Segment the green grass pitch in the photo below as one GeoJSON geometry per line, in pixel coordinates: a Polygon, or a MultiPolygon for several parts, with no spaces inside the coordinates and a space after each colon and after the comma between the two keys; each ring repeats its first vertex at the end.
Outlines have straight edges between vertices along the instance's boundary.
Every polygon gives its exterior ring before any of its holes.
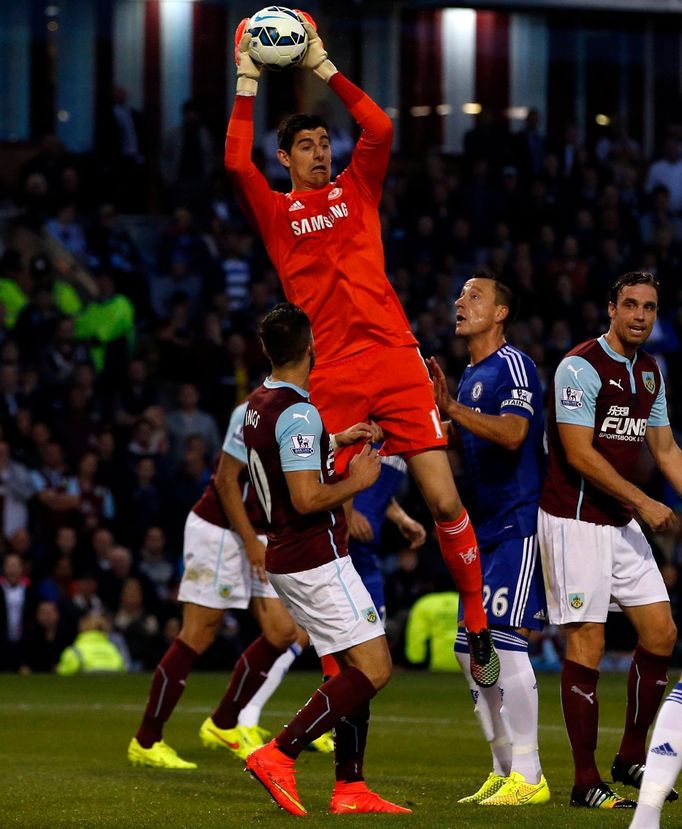
{"type": "MultiPolygon", "coordinates": [[[[279,812],[263,790],[228,753],[206,751],[197,740],[198,727],[223,693],[226,677],[219,674],[194,674],[164,736],[183,757],[199,764],[197,771],[177,772],[129,767],[125,749],[136,728],[147,694],[150,675],[75,677],[0,675],[0,827],[32,829],[209,829],[282,827],[300,819],[279,812]]],[[[489,772],[489,755],[473,717],[469,695],[461,676],[397,672],[388,687],[375,698],[365,768],[367,782],[382,795],[415,809],[413,816],[328,816],[326,808],[333,781],[332,756],[304,752],[299,761],[298,790],[310,814],[305,825],[316,827],[349,823],[361,826],[410,826],[421,829],[489,827],[627,827],[632,814],[569,809],[572,766],[559,703],[559,684],[557,676],[540,676],[540,740],[542,763],[552,791],[551,804],[513,809],[457,805],[457,799],[474,791],[489,772]]],[[[598,754],[600,766],[606,777],[619,740],[624,713],[626,677],[603,675],[599,688],[601,727],[598,754]]],[[[291,672],[271,701],[261,723],[269,729],[278,730],[317,686],[315,673],[291,672]]],[[[663,827],[682,827],[682,805],[665,805],[663,827]]]]}

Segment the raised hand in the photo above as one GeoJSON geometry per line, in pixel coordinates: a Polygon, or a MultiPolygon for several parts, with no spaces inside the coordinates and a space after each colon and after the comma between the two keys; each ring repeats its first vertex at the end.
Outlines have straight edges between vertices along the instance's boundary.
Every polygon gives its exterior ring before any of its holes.
{"type": "Polygon", "coordinates": [[[237,68],[237,92],[246,95],[256,95],[257,87],[262,71],[262,66],[253,61],[248,50],[252,35],[245,30],[249,19],[245,17],[239,24],[235,32],[235,61],[237,68]]]}
{"type": "Polygon", "coordinates": [[[326,82],[337,70],[333,63],[328,60],[328,55],[323,43],[317,31],[317,26],[311,15],[298,9],[294,9],[308,36],[308,47],[305,55],[299,66],[313,70],[326,82]]]}
{"type": "Polygon", "coordinates": [[[434,399],[440,411],[447,414],[448,410],[448,406],[451,399],[445,375],[436,358],[432,357],[425,360],[432,375],[434,399]]]}
{"type": "Polygon", "coordinates": [[[366,443],[361,452],[354,456],[349,465],[349,476],[358,487],[358,491],[365,489],[372,485],[379,477],[381,469],[381,463],[377,452],[366,443]]]}

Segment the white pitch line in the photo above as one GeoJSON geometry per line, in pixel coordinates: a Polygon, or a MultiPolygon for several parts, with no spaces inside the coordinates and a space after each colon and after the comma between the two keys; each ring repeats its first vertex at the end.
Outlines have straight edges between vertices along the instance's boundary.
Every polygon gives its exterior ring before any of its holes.
{"type": "MultiPolygon", "coordinates": [[[[142,713],[143,706],[136,704],[72,703],[43,704],[25,703],[19,703],[13,704],[0,702],[0,712],[14,712],[21,711],[55,713],[60,712],[105,711],[121,711],[142,713]]],[[[440,718],[410,717],[376,714],[372,713],[372,722],[402,725],[451,725],[455,719],[440,718]]],[[[173,717],[200,715],[207,715],[213,709],[200,706],[190,706],[182,705],[174,712],[173,717]]],[[[294,714],[293,707],[289,709],[266,709],[265,715],[289,718],[294,714]]],[[[539,730],[548,732],[565,731],[564,724],[546,724],[540,723],[539,730]]],[[[623,728],[605,727],[599,727],[600,733],[621,734],[623,728]]],[[[476,722],[464,723],[460,721],[457,725],[477,732],[479,728],[476,722]]]]}

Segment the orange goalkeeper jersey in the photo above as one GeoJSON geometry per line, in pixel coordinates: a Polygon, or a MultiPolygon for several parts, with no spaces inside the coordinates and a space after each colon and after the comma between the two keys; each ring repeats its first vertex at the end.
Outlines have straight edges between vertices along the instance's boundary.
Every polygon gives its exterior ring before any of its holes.
{"type": "Polygon", "coordinates": [[[416,345],[407,317],[385,273],[378,206],[389,158],[393,131],[390,119],[370,98],[338,72],[328,84],[338,95],[362,129],[349,165],[336,179],[321,189],[284,194],[273,191],[252,160],[254,97],[237,95],[229,123],[225,151],[225,165],[248,219],[261,236],[289,301],[303,308],[311,319],[316,348],[318,366],[350,356],[375,345],[416,345]]]}

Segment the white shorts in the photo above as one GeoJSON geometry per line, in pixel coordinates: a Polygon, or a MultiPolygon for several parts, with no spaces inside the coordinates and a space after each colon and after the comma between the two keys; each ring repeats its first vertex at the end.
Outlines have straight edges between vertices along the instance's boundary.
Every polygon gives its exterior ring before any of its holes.
{"type": "Polygon", "coordinates": [[[345,556],[312,569],[290,574],[268,574],[272,583],[284,604],[299,625],[306,630],[318,656],[336,653],[384,634],[384,627],[368,591],[354,567],[350,556],[345,556]]]}
{"type": "Polygon", "coordinates": [[[605,622],[609,610],[618,610],[624,607],[635,607],[670,600],[667,591],[649,545],[637,522],[633,519],[625,527],[599,525],[574,519],[553,516],[540,509],[538,517],[538,534],[546,591],[549,621],[555,625],[582,622],[605,622]]]}
{"type": "MultiPolygon", "coordinates": [[[[251,577],[251,569],[240,536],[232,530],[222,528],[203,519],[194,512],[190,512],[185,523],[183,556],[185,569],[181,582],[178,595],[179,601],[192,603],[214,609],[246,609],[252,597],[279,598],[269,581],[265,583],[251,577]]],[[[267,544],[266,536],[257,536],[262,543],[267,544]]]]}

